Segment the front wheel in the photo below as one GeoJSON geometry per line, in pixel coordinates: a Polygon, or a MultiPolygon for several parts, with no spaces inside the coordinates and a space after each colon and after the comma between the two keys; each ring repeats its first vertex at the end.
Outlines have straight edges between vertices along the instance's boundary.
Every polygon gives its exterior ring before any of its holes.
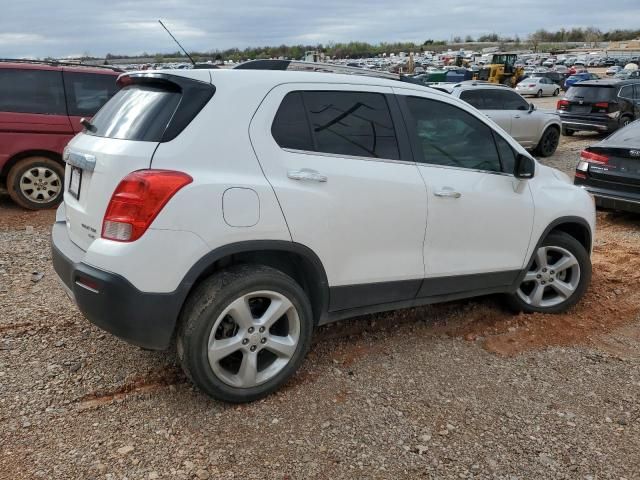
{"type": "Polygon", "coordinates": [[[291,278],[278,270],[266,266],[240,265],[215,274],[203,282],[189,298],[181,316],[177,342],[178,357],[187,376],[204,392],[216,399],[236,403],[253,401],[266,396],[280,387],[293,375],[302,362],[310,345],[314,322],[309,300],[300,286],[291,278]]]}
{"type": "Polygon", "coordinates": [[[543,96],[543,92],[541,89],[537,92],[536,97],[541,98],[543,96]]]}
{"type": "Polygon", "coordinates": [[[534,253],[534,257],[517,291],[507,297],[509,304],[515,311],[529,313],[562,313],[574,305],[582,298],[590,283],[592,270],[590,258],[584,247],[574,238],[562,231],[549,234],[534,253]]]}
{"type": "Polygon", "coordinates": [[[544,131],[542,136],[535,150],[535,153],[542,157],[548,157],[554,154],[559,144],[560,133],[558,128],[550,127],[544,131]]]}
{"type": "Polygon", "coordinates": [[[565,136],[573,136],[575,132],[574,130],[568,129],[563,127],[562,130],[562,135],[565,136]]]}

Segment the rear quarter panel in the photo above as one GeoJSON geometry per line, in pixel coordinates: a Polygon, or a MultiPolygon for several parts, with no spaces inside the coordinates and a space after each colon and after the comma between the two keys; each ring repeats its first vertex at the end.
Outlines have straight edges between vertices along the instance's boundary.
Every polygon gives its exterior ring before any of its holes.
{"type": "Polygon", "coordinates": [[[194,181],[178,193],[165,207],[153,223],[152,228],[189,231],[199,235],[211,250],[224,245],[240,241],[255,240],[291,240],[291,236],[272,188],[263,173],[252,146],[249,135],[249,126],[253,115],[271,87],[258,83],[253,86],[245,84],[235,85],[225,78],[216,79],[216,72],[212,72],[213,83],[216,87],[216,93],[200,113],[176,139],[159,145],[153,157],[151,168],[179,170],[191,175],[194,181]],[[223,211],[223,195],[226,190],[234,187],[254,190],[259,200],[258,222],[252,226],[234,227],[226,223],[223,211]]]}

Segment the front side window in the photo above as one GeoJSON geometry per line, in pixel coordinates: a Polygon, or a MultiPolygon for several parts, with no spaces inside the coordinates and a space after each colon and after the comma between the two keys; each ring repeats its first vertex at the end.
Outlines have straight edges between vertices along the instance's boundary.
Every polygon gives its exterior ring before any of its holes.
{"type": "Polygon", "coordinates": [[[58,115],[67,115],[63,87],[62,72],[54,70],[22,69],[0,69],[0,111],[5,112],[58,115]]]}
{"type": "Polygon", "coordinates": [[[118,76],[107,74],[99,74],[68,72],[64,72],[65,91],[67,96],[67,100],[69,115],[78,116],[93,116],[115,93],[117,89],[116,80],[118,76]]]}
{"type": "Polygon", "coordinates": [[[443,102],[417,97],[406,97],[406,103],[411,115],[411,122],[416,134],[418,160],[430,164],[496,172],[502,171],[498,154],[491,129],[477,118],[462,109],[443,102]]]}
{"type": "Polygon", "coordinates": [[[503,99],[504,105],[504,109],[509,110],[528,110],[529,104],[521,96],[514,92],[508,91],[500,91],[499,94],[503,99]]]}

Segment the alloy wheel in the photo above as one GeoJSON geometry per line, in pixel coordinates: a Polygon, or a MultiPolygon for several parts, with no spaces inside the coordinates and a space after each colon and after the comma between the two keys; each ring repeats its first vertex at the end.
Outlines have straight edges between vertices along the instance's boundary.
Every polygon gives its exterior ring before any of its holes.
{"type": "Polygon", "coordinates": [[[208,340],[208,360],[213,373],[223,382],[236,388],[251,388],[268,381],[282,371],[294,355],[298,346],[300,335],[300,318],[292,302],[282,294],[272,291],[256,291],[241,296],[229,304],[215,321],[208,340]]]}
{"type": "Polygon", "coordinates": [[[517,292],[518,296],[529,305],[536,307],[553,307],[569,299],[577,289],[580,279],[580,267],[577,259],[571,252],[561,247],[549,246],[543,246],[537,250],[533,264],[525,276],[517,292]]]}
{"type": "Polygon", "coordinates": [[[59,193],[62,187],[62,181],[57,172],[50,168],[43,166],[38,166],[29,169],[24,172],[20,178],[19,186],[22,194],[31,201],[37,203],[47,203],[54,199],[59,193]]]}

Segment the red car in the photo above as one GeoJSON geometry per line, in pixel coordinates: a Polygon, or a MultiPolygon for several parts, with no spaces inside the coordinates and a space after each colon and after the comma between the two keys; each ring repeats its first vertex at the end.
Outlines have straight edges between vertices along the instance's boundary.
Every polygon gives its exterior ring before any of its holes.
{"type": "Polygon", "coordinates": [[[97,111],[117,90],[116,81],[119,72],[109,68],[91,67],[54,63],[10,61],[0,61],[0,188],[5,187],[14,202],[28,209],[38,209],[54,207],[62,200],[64,185],[64,163],[62,157],[64,147],[73,136],[83,128],[80,123],[81,118],[93,116],[97,111]]]}

